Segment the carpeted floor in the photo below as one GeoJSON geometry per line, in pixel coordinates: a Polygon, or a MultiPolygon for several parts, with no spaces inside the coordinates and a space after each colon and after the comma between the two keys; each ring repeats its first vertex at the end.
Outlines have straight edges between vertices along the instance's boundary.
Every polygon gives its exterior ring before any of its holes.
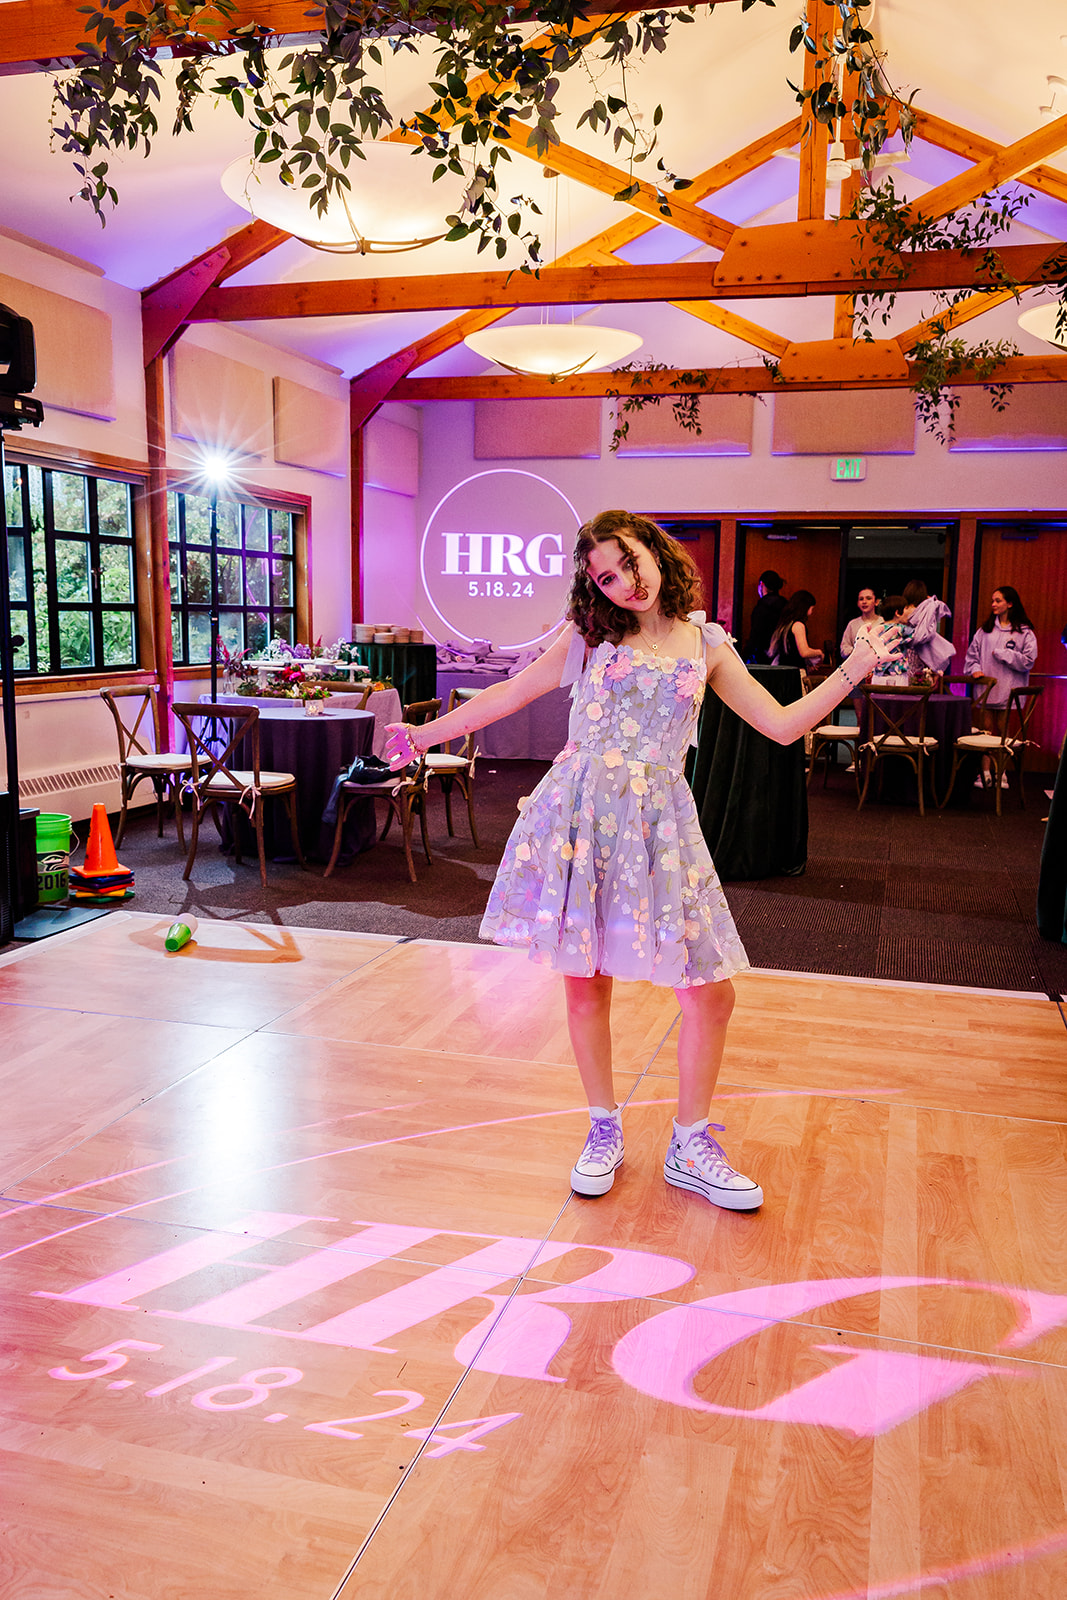
{"type": "MultiPolygon", "coordinates": [[[[974,794],[968,807],[919,816],[915,807],[871,803],[857,813],[854,787],[842,772],[810,790],[809,859],[805,875],[727,885],[727,896],[754,967],[1060,994],[1067,993],[1067,947],[1039,939],[1033,911],[1046,805],[1041,780],[1034,780],[1025,812],[1011,795],[999,820],[985,796],[974,794]]],[[[395,828],[387,841],[323,879],[321,862],[302,872],[294,863],[270,862],[267,889],[262,888],[255,858],[239,866],[221,853],[209,823],[188,885],[181,878],[183,861],[170,823],[162,841],[155,834],[154,814],[137,813],[128,827],[120,858],[136,872],[135,909],[174,916],[183,911],[219,918],[474,942],[492,878],[521,796],[529,792],[545,769],[543,763],[507,762],[479,766],[476,804],[482,848],[472,846],[462,805],[457,808],[457,838],[448,839],[440,793],[432,799],[431,830],[434,864],[427,868],[415,843],[418,884],[410,884],[395,828]]]]}

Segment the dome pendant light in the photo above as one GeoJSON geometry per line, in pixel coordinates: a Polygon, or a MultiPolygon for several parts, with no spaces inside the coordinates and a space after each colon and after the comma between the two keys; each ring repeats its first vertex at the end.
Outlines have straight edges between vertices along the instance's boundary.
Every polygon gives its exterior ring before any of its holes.
{"type": "Polygon", "coordinates": [[[310,201],[311,189],[299,178],[289,184],[281,177],[278,164],[261,164],[244,156],[225,168],[221,180],[224,193],[254,217],[278,228],[314,249],[335,254],[395,253],[421,248],[442,239],[449,229],[444,219],[462,206],[461,178],[432,184],[429,161],[420,164],[405,144],[369,141],[362,146],[366,159],[351,164],[349,190],[334,190],[321,214],[310,201]]]}
{"type": "Polygon", "coordinates": [[[474,352],[518,375],[543,377],[552,381],[603,368],[631,354],[643,344],[641,337],[629,331],[590,324],[564,324],[539,323],[487,329],[470,335],[464,341],[474,352]]]}

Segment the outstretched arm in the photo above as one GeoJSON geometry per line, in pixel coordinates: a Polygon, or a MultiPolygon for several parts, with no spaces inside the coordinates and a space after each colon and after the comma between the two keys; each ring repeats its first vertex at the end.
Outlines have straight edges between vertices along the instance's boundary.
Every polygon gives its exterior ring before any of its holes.
{"type": "Polygon", "coordinates": [[[720,699],[759,732],[783,745],[790,744],[828,717],[835,707],[860,684],[879,662],[898,658],[899,630],[893,626],[859,632],[854,647],[845,664],[803,698],[784,707],[751,675],[730,644],[719,645],[708,652],[709,669],[708,681],[720,699]]]}
{"type": "Polygon", "coordinates": [[[471,699],[463,702],[446,715],[416,727],[404,723],[388,725],[386,752],[391,768],[403,767],[429,749],[478,730],[518,710],[551,690],[559,687],[574,626],[569,624],[548,649],[525,669],[511,678],[491,684],[471,699]]]}

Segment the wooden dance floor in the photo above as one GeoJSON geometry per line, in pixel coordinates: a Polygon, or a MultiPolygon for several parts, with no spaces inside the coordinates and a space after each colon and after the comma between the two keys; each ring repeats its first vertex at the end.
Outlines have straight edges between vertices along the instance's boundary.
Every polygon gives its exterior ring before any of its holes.
{"type": "Polygon", "coordinates": [[[714,1112],[730,1156],[766,1190],[762,1212],[732,1215],[663,1183],[662,1162],[674,1087],[674,995],[641,985],[618,986],[614,1027],[628,1157],[609,1196],[572,1197],[567,1176],[587,1129],[556,978],[510,951],[248,925],[202,922],[196,944],[167,956],[162,918],[121,913],[0,959],[3,1370],[0,1595],[10,1600],[736,1600],[1064,1600],[1067,1579],[1067,1032],[1059,1005],[1044,998],[769,974],[744,977],[714,1112]]]}

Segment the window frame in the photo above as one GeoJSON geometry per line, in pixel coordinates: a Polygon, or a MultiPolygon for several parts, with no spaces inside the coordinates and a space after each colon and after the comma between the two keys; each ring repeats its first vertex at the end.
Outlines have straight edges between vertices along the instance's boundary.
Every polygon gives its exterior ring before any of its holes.
{"type": "Polygon", "coordinates": [[[14,668],[17,688],[40,692],[42,685],[81,685],[88,681],[106,684],[151,676],[149,639],[144,623],[146,585],[140,501],[144,475],[130,471],[128,464],[28,450],[8,449],[5,466],[20,473],[22,481],[22,521],[7,529],[8,540],[22,540],[26,577],[26,598],[12,601],[12,609],[25,613],[29,665],[14,668]],[[38,656],[38,637],[33,575],[33,526],[26,513],[31,504],[30,471],[41,472],[46,584],[48,599],[48,662],[42,666],[38,656]],[[56,541],[75,540],[86,544],[88,561],[86,600],[60,598],[56,572],[56,541]],[[55,527],[53,477],[57,473],[85,480],[94,487],[84,489],[86,512],[84,529],[64,529],[55,527]],[[64,614],[88,613],[94,662],[62,666],[60,620],[64,614]],[[130,601],[105,600],[101,552],[106,547],[126,548],[130,559],[130,601]],[[123,484],[128,492],[126,535],[101,532],[97,483],[123,484]],[[107,614],[128,614],[134,660],[111,664],[105,663],[104,621],[107,614]]]}
{"type": "MultiPolygon", "coordinates": [[[[292,614],[292,642],[310,642],[311,626],[308,575],[310,498],[276,490],[262,491],[253,484],[241,484],[234,493],[220,492],[218,504],[239,507],[240,545],[219,545],[220,560],[236,553],[241,559],[241,601],[233,602],[220,597],[219,614],[238,613],[242,616],[242,636],[247,641],[249,614],[266,612],[269,639],[276,614],[292,614]],[[270,514],[275,510],[291,516],[291,551],[282,558],[290,563],[291,602],[285,606],[246,599],[244,557],[264,557],[268,587],[271,583],[269,534],[264,548],[246,545],[244,507],[270,514]]],[[[189,623],[191,615],[209,616],[211,599],[190,603],[185,597],[189,553],[201,554],[210,549],[207,539],[187,540],[185,497],[193,497],[202,502],[211,500],[200,482],[191,482],[188,473],[169,473],[167,487],[168,554],[166,580],[170,590],[172,641],[177,631],[183,653],[173,652],[174,677],[202,678],[210,669],[210,660],[189,662],[190,635],[189,623]],[[175,594],[171,562],[177,552],[180,590],[175,594]]]]}

